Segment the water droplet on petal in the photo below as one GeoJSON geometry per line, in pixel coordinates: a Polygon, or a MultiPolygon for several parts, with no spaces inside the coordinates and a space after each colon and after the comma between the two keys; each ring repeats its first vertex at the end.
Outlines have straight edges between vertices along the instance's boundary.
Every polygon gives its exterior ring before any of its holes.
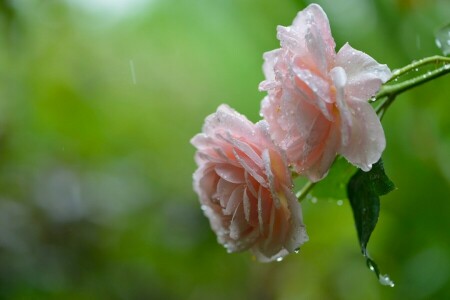
{"type": "Polygon", "coordinates": [[[206,211],[207,210],[207,206],[205,205],[201,205],[201,210],[206,211]]]}

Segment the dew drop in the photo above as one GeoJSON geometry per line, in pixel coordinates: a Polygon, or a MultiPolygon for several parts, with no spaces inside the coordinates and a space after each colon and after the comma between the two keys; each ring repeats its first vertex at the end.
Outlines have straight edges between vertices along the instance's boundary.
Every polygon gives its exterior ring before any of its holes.
{"type": "Polygon", "coordinates": [[[201,205],[201,209],[202,211],[206,211],[207,210],[207,206],[205,205],[201,205]]]}
{"type": "Polygon", "coordinates": [[[379,279],[380,284],[387,286],[394,287],[395,285],[394,283],[387,274],[383,275],[380,274],[379,279]]]}
{"type": "Polygon", "coordinates": [[[300,252],[300,248],[296,248],[294,251],[295,254],[298,254],[300,252]]]}
{"type": "Polygon", "coordinates": [[[337,203],[338,206],[342,206],[343,204],[343,200],[338,200],[337,203]]]}
{"type": "Polygon", "coordinates": [[[442,52],[445,56],[446,55],[450,54],[450,23],[449,23],[438,30],[435,34],[435,42],[437,46],[442,52]]]}
{"type": "Polygon", "coordinates": [[[281,262],[283,259],[283,257],[280,257],[276,258],[277,263],[278,262],[281,262]]]}
{"type": "Polygon", "coordinates": [[[314,204],[315,204],[319,201],[318,200],[316,197],[312,197],[314,198],[311,198],[311,202],[314,204]]]}

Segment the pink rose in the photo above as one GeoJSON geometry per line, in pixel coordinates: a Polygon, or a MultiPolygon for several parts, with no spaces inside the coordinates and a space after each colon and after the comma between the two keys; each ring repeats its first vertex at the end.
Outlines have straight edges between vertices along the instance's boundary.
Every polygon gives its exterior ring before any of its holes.
{"type": "Polygon", "coordinates": [[[300,204],[291,190],[292,184],[290,173],[285,159],[279,148],[275,146],[269,136],[267,123],[263,121],[254,124],[226,105],[221,105],[216,112],[206,118],[202,133],[196,135],[190,142],[197,148],[195,159],[199,167],[194,174],[194,189],[198,194],[205,214],[209,219],[212,228],[218,236],[218,241],[226,247],[229,252],[236,252],[250,249],[260,261],[271,261],[294,251],[308,239],[303,223],[300,204]]]}
{"type": "Polygon", "coordinates": [[[265,63],[263,68],[266,78],[260,85],[260,90],[268,91],[268,96],[263,100],[261,111],[270,126],[272,139],[286,152],[288,160],[298,173],[306,174],[312,181],[317,181],[325,177],[337,154],[341,154],[350,162],[365,171],[370,170],[373,163],[378,161],[385,147],[385,137],[380,121],[368,101],[391,75],[389,68],[376,62],[373,58],[345,44],[336,55],[334,42],[327,17],[320,5],[312,4],[299,13],[290,27],[277,26],[277,36],[281,43],[281,48],[264,54],[265,63]]]}

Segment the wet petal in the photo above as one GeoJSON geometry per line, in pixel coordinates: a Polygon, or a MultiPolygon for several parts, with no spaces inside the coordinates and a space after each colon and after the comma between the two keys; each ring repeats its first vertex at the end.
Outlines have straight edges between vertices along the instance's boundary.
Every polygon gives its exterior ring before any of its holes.
{"type": "Polygon", "coordinates": [[[292,26],[294,30],[298,32],[298,39],[306,45],[306,51],[311,61],[311,67],[314,66],[316,70],[320,71],[322,74],[326,73],[334,62],[335,52],[335,43],[332,36],[328,18],[322,8],[316,4],[311,4],[302,11],[299,12],[294,21],[292,26]]]}
{"type": "Polygon", "coordinates": [[[203,127],[203,131],[206,135],[211,136],[216,134],[221,131],[227,132],[233,132],[237,136],[251,136],[254,132],[254,125],[244,116],[229,107],[228,105],[223,104],[218,107],[216,112],[206,118],[205,123],[203,127]]]}
{"type": "Polygon", "coordinates": [[[243,202],[243,197],[244,187],[240,185],[241,186],[236,186],[232,193],[231,194],[227,200],[226,198],[226,206],[224,212],[226,215],[230,215],[234,213],[239,205],[243,202]]]}
{"type": "Polygon", "coordinates": [[[329,133],[328,137],[325,141],[325,145],[323,146],[323,150],[320,155],[316,162],[305,171],[305,173],[311,181],[315,182],[319,181],[324,178],[327,174],[336,156],[337,152],[339,148],[339,139],[340,137],[336,127],[332,126],[329,133]]]}
{"type": "Polygon", "coordinates": [[[330,75],[333,81],[333,84],[336,91],[336,103],[339,110],[340,120],[341,138],[343,144],[347,144],[351,133],[352,121],[352,117],[349,109],[346,102],[345,95],[345,89],[347,82],[347,75],[345,71],[342,67],[335,67],[330,71],[330,75]]]}
{"type": "Polygon", "coordinates": [[[386,143],[383,129],[379,120],[374,110],[369,103],[354,100],[347,102],[352,114],[352,129],[348,144],[342,144],[339,152],[350,162],[365,171],[370,170],[372,165],[380,159],[381,155],[385,148],[386,143]]]}
{"type": "Polygon", "coordinates": [[[351,47],[347,42],[339,51],[336,58],[336,66],[342,67],[345,71],[347,75],[346,96],[354,100],[367,101],[380,89],[381,85],[391,77],[391,73],[386,64],[380,64],[368,55],[351,47]]]}
{"type": "Polygon", "coordinates": [[[245,182],[244,173],[243,169],[229,164],[219,164],[215,166],[215,170],[217,174],[218,175],[223,179],[229,182],[234,183],[243,183],[245,182]]]}
{"type": "Polygon", "coordinates": [[[275,73],[274,68],[281,51],[281,49],[277,49],[270,51],[263,54],[264,63],[263,64],[263,72],[265,76],[266,80],[261,83],[258,90],[262,90],[266,91],[275,87],[276,86],[275,79],[275,73]]]}

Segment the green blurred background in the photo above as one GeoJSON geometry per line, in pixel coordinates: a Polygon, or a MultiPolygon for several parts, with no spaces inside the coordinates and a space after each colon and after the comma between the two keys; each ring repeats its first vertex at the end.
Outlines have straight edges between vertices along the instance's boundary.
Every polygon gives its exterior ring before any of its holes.
{"type": "MultiPolygon", "coordinates": [[[[249,253],[230,255],[219,245],[199,207],[197,196],[192,190],[194,148],[188,142],[200,130],[205,116],[213,112],[220,103],[227,103],[254,121],[258,120],[259,104],[264,95],[256,90],[263,77],[261,69],[263,52],[277,48],[275,25],[289,25],[298,11],[310,2],[289,0],[97,0],[40,1],[36,0],[0,0],[0,299],[446,299],[450,298],[450,77],[441,78],[400,96],[382,121],[388,141],[384,157],[386,171],[399,188],[382,199],[380,220],[369,244],[371,255],[396,283],[395,288],[381,286],[366,266],[359,249],[349,203],[342,199],[342,185],[324,184],[316,199],[309,197],[302,205],[310,240],[299,254],[289,256],[279,263],[263,264],[254,261],[249,253]]],[[[422,57],[438,54],[433,32],[450,21],[450,2],[446,0],[344,0],[340,1],[318,1],[327,12],[338,49],[346,42],[395,69],[422,57]]]]}

